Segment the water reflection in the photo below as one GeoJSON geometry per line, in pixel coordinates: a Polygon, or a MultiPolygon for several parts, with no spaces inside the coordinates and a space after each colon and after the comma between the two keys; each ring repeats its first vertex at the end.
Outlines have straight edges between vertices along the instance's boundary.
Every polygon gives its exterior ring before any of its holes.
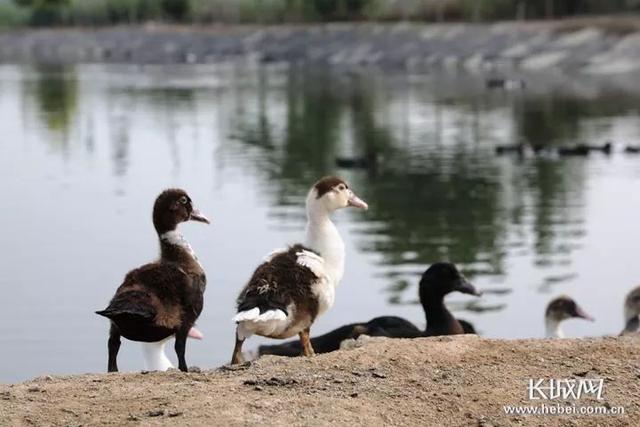
{"type": "MultiPolygon", "coordinates": [[[[359,229],[359,245],[362,250],[381,255],[380,270],[391,282],[387,289],[390,303],[396,304],[414,300],[416,278],[424,266],[436,260],[445,259],[461,264],[468,276],[504,274],[503,258],[511,246],[535,252],[537,267],[563,266],[583,234],[581,192],[583,163],[538,159],[514,167],[494,158],[491,135],[483,139],[482,123],[504,107],[489,108],[477,97],[437,100],[428,100],[431,114],[416,118],[406,114],[398,114],[398,103],[405,113],[411,108],[408,87],[395,87],[395,92],[364,78],[353,79],[347,84],[331,75],[295,74],[290,77],[284,89],[271,89],[263,77],[259,82],[255,116],[236,114],[234,140],[257,149],[254,165],[269,184],[275,206],[288,205],[287,195],[298,194],[316,177],[336,170],[335,158],[343,154],[380,158],[379,165],[353,174],[354,184],[373,207],[364,218],[366,226],[359,229]],[[435,131],[422,132],[421,122],[436,123],[435,131]],[[271,118],[269,109],[285,109],[285,116],[271,118]],[[451,121],[465,128],[455,133],[448,130],[451,121]],[[411,139],[411,135],[419,135],[419,140],[411,139]],[[462,138],[466,135],[473,137],[471,141],[462,138]]],[[[530,108],[526,97],[517,102],[513,115],[519,135],[534,141],[540,125],[533,125],[567,103],[563,98],[555,105],[554,98],[530,108]]],[[[551,140],[574,141],[578,134],[569,135],[562,127],[544,126],[548,138],[552,129],[557,132],[551,140]]],[[[577,109],[572,117],[577,121],[581,110],[577,109]]],[[[503,114],[498,120],[509,120],[503,114]]]]}
{"type": "MultiPolygon", "coordinates": [[[[598,285],[600,255],[589,251],[634,244],[633,221],[623,221],[597,210],[608,204],[618,215],[631,211],[627,196],[610,197],[612,178],[617,189],[635,183],[638,165],[621,153],[577,158],[495,156],[494,146],[522,140],[546,144],[601,143],[610,138],[624,143],[640,136],[637,118],[638,93],[608,89],[583,93],[553,87],[513,94],[486,92],[483,81],[468,77],[429,76],[416,81],[405,76],[345,75],[335,72],[292,68],[286,71],[232,66],[218,69],[81,67],[21,67],[0,70],[0,110],[8,119],[0,125],[10,137],[0,148],[0,170],[7,185],[0,187],[2,200],[25,199],[24,208],[1,210],[0,220],[17,226],[8,233],[9,247],[26,244],[36,253],[24,261],[20,251],[9,251],[9,269],[0,280],[0,288],[16,281],[22,284],[13,302],[0,303],[0,316],[12,316],[27,324],[32,317],[10,311],[29,298],[41,305],[42,322],[54,326],[59,312],[72,313],[48,305],[55,287],[36,288],[35,283],[66,283],[55,292],[70,292],[66,300],[83,302],[71,316],[91,345],[91,371],[101,358],[103,324],[88,315],[107,300],[124,270],[146,260],[156,250],[148,220],[148,198],[165,185],[184,185],[210,197],[220,219],[214,245],[209,235],[193,234],[194,247],[212,251],[201,258],[212,271],[213,299],[220,307],[206,312],[202,322],[214,342],[225,335],[236,289],[262,254],[250,252],[267,240],[274,245],[299,237],[305,218],[300,201],[312,181],[330,172],[345,175],[372,208],[364,214],[340,216],[350,254],[347,280],[340,299],[366,298],[364,305],[333,311],[326,329],[379,314],[400,314],[415,308],[419,322],[424,316],[416,305],[417,283],[426,266],[437,260],[453,260],[486,291],[482,299],[453,300],[450,305],[491,336],[536,336],[543,308],[529,317],[517,317],[533,297],[542,306],[550,293],[573,291],[578,300],[599,297],[588,288],[598,285]],[[93,289],[68,271],[68,259],[81,259],[86,276],[97,270],[104,279],[93,289]],[[37,209],[52,213],[49,225],[24,221],[37,209]],[[338,168],[336,158],[362,160],[358,168],[338,168]],[[49,268],[21,269],[37,258],[49,268]],[[118,239],[134,235],[130,249],[118,239]],[[512,312],[514,328],[500,317],[512,312]],[[606,230],[591,218],[608,220],[606,230]],[[105,223],[119,231],[105,233],[105,223]]],[[[224,361],[230,349],[220,348],[215,360],[224,361]]],[[[624,293],[625,280],[636,281],[625,276],[616,281],[624,293]]],[[[623,274],[626,269],[612,268],[606,274],[623,274]]]]}
{"type": "Polygon", "coordinates": [[[27,90],[32,96],[37,105],[44,126],[53,134],[50,140],[52,144],[66,148],[68,132],[77,110],[78,94],[77,81],[72,67],[59,65],[38,65],[33,68],[35,82],[28,81],[27,90]]]}

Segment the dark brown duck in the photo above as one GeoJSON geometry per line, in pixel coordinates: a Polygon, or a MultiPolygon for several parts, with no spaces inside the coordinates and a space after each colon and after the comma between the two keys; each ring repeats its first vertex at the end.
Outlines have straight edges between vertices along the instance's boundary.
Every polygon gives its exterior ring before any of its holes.
{"type": "Polygon", "coordinates": [[[185,356],[186,338],[203,308],[203,296],[206,284],[205,274],[191,247],[177,230],[178,224],[191,220],[209,224],[209,220],[194,207],[191,199],[185,191],[180,189],[168,189],[161,193],[155,201],[153,212],[153,221],[160,243],[160,259],[130,271],[118,289],[107,308],[96,313],[110,319],[111,323],[108,344],[108,372],[118,371],[117,356],[120,346],[121,336],[131,340],[158,344],[144,348],[149,370],[165,370],[171,366],[163,351],[165,342],[170,336],[175,336],[175,350],[178,358],[180,370],[187,371],[185,356]]]}

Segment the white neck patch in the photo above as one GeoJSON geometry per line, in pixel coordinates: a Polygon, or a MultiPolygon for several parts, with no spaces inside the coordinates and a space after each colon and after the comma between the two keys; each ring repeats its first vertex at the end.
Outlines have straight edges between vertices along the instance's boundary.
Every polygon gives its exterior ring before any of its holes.
{"type": "Polygon", "coordinates": [[[197,258],[193,249],[183,236],[177,230],[173,230],[160,235],[160,239],[172,245],[178,246],[182,248],[186,251],[197,261],[197,258]]]}
{"type": "Polygon", "coordinates": [[[560,325],[561,321],[559,321],[548,317],[545,319],[546,333],[546,338],[564,338],[564,333],[560,325]]]}

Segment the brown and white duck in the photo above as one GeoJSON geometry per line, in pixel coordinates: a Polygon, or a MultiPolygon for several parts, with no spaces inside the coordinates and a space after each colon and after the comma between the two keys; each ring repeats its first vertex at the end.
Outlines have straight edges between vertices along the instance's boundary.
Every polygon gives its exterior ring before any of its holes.
{"type": "Polygon", "coordinates": [[[121,342],[121,336],[133,341],[145,342],[144,354],[148,370],[167,370],[171,365],[164,352],[164,346],[170,337],[175,336],[175,349],[178,359],[180,371],[188,371],[185,359],[186,340],[188,335],[198,338],[199,332],[192,328],[203,307],[203,295],[206,284],[205,274],[190,245],[176,229],[181,222],[194,221],[209,223],[208,219],[194,207],[191,199],[185,191],[180,189],[167,189],[156,198],[153,210],[153,223],[159,238],[160,246],[160,260],[129,271],[106,309],[95,313],[110,318],[111,324],[108,343],[108,372],[118,371],[117,356],[121,342]]]}
{"type": "Polygon", "coordinates": [[[348,207],[367,209],[368,205],[355,195],[343,179],[331,175],[316,182],[310,190],[306,199],[307,222],[305,243],[272,252],[255,271],[237,299],[237,313],[233,320],[237,323],[235,346],[231,364],[243,362],[242,343],[253,334],[273,338],[283,339],[298,335],[304,356],[312,356],[314,352],[309,336],[310,327],[317,317],[329,309],[334,304],[335,288],[340,282],[344,273],[345,247],[339,232],[330,217],[334,211],[348,207]]]}
{"type": "MultiPolygon", "coordinates": [[[[397,316],[382,316],[372,319],[365,323],[356,323],[345,325],[325,334],[311,339],[312,346],[319,353],[331,352],[339,349],[342,342],[348,339],[354,339],[361,335],[378,336],[393,338],[414,338],[427,336],[450,335],[468,333],[476,333],[473,325],[463,320],[456,319],[449,311],[444,303],[445,296],[454,291],[477,296],[482,295],[459,271],[454,264],[442,262],[432,264],[424,273],[420,281],[419,290],[420,301],[425,313],[427,324],[426,330],[422,331],[410,321],[397,316]]],[[[301,347],[298,341],[293,341],[276,345],[260,346],[258,351],[259,355],[270,354],[284,356],[294,356],[300,354],[301,347]]]]}
{"type": "Polygon", "coordinates": [[[567,296],[559,296],[548,303],[545,313],[546,338],[564,338],[565,336],[560,324],[565,320],[572,318],[579,318],[591,321],[595,320],[571,298],[567,296]]]}
{"type": "Polygon", "coordinates": [[[629,292],[625,299],[624,308],[625,327],[621,334],[621,335],[625,335],[637,333],[640,333],[640,285],[629,292]]]}

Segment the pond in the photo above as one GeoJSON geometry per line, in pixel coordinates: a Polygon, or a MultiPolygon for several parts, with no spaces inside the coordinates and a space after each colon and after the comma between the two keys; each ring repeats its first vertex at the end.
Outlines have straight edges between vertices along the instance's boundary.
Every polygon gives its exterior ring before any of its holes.
{"type": "MultiPolygon", "coordinates": [[[[0,220],[3,224],[0,272],[0,382],[13,382],[39,375],[106,371],[107,320],[93,313],[105,306],[128,270],[156,258],[159,246],[150,219],[154,197],[164,188],[178,186],[187,189],[197,206],[213,220],[211,226],[191,223],[181,227],[208,273],[204,312],[197,322],[206,339],[187,344],[188,364],[211,368],[229,361],[233,345],[235,297],[261,259],[273,249],[303,239],[305,194],[316,179],[332,172],[344,176],[370,207],[369,211],[339,212],[335,217],[347,246],[346,271],[333,308],[317,321],[311,332],[318,334],[352,321],[365,321],[378,315],[396,314],[424,326],[424,314],[417,302],[417,281],[427,265],[440,259],[455,262],[485,294],[479,298],[454,293],[446,300],[457,316],[471,321],[483,336],[506,338],[543,337],[543,312],[549,299],[567,293],[597,320],[593,323],[573,319],[564,326],[569,337],[617,334],[623,327],[622,304],[625,293],[640,281],[640,262],[636,262],[640,238],[640,157],[622,153],[623,144],[640,144],[639,94],[624,88],[554,76],[532,80],[525,91],[488,91],[481,76],[459,74],[399,75],[229,64],[214,66],[0,66],[0,220]],[[495,146],[523,140],[551,145],[616,143],[613,154],[594,153],[587,157],[495,156],[495,146]],[[363,157],[378,160],[367,169],[339,169],[335,157],[363,157]]],[[[142,370],[140,346],[125,341],[119,357],[121,371],[142,370]]],[[[247,351],[268,340],[253,338],[244,346],[247,351]]]]}

